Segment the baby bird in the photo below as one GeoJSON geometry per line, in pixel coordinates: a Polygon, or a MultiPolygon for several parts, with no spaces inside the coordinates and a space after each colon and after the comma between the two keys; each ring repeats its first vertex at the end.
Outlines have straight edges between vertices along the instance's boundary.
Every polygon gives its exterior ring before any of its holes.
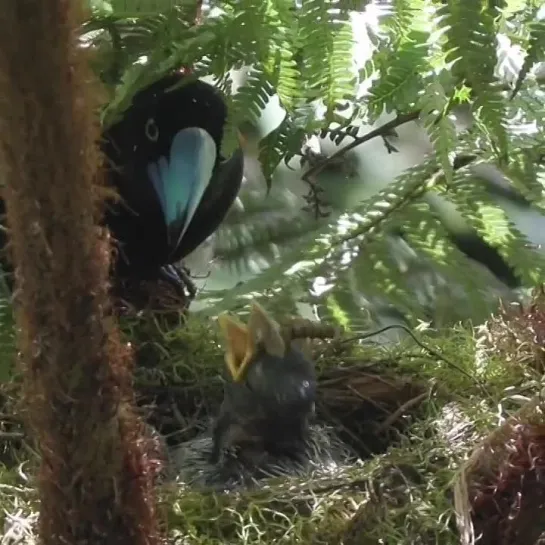
{"type": "Polygon", "coordinates": [[[228,373],[225,381],[223,402],[211,432],[179,446],[171,454],[172,469],[180,481],[187,485],[226,491],[240,486],[247,487],[254,485],[263,478],[282,475],[307,475],[333,467],[347,460],[348,450],[329,429],[313,424],[317,385],[315,366],[309,357],[308,344],[284,339],[279,326],[258,303],[253,303],[247,325],[227,315],[220,316],[219,323],[226,342],[225,360],[228,373]]]}

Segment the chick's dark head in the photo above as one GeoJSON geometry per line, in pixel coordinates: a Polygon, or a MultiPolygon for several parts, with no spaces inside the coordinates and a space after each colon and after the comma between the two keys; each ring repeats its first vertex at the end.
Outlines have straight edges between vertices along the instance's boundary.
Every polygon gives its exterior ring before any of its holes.
{"type": "Polygon", "coordinates": [[[228,373],[224,391],[224,398],[214,433],[214,451],[216,459],[224,451],[236,451],[239,457],[258,464],[263,458],[279,456],[297,457],[304,451],[310,422],[313,415],[316,393],[316,376],[314,364],[306,354],[302,343],[289,342],[281,336],[279,325],[258,305],[254,303],[247,326],[228,316],[220,316],[220,323],[226,342],[226,362],[228,373]]]}

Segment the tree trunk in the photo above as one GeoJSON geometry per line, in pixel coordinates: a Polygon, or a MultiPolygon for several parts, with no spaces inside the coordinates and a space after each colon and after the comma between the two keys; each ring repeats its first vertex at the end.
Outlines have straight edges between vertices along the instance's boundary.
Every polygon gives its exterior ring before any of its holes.
{"type": "Polygon", "coordinates": [[[20,353],[25,375],[24,391],[29,424],[34,432],[42,459],[38,482],[41,502],[39,530],[43,544],[157,544],[159,540],[152,483],[153,469],[146,442],[140,439],[143,427],[135,412],[130,367],[132,359],[109,312],[108,277],[110,247],[107,234],[99,226],[103,191],[100,181],[101,158],[97,145],[100,134],[97,117],[99,91],[87,62],[85,50],[78,48],[76,30],[81,21],[80,0],[0,0],[0,157],[12,251],[16,272],[16,307],[20,353]]]}

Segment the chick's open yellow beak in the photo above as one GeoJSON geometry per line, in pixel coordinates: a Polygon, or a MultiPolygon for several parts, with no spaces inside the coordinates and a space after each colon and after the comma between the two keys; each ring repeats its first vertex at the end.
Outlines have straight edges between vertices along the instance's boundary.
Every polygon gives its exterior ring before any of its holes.
{"type": "Polygon", "coordinates": [[[218,322],[226,343],[225,352],[225,358],[226,364],[231,376],[235,382],[239,382],[243,380],[248,366],[254,357],[256,350],[255,342],[248,327],[236,319],[226,314],[223,314],[218,317],[218,322]]]}

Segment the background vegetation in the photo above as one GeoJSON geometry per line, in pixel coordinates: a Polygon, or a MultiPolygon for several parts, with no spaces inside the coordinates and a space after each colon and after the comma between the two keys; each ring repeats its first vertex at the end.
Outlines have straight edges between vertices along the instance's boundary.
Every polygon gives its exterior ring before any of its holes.
{"type": "Polygon", "coordinates": [[[274,302],[294,311],[294,301],[314,303],[318,314],[358,328],[389,313],[413,323],[420,318],[441,326],[465,318],[483,319],[499,295],[513,295],[481,267],[474,267],[446,234],[478,234],[501,254],[528,287],[542,279],[542,117],[541,61],[544,44],[540,1],[450,1],[412,0],[357,2],[311,0],[302,2],[247,0],[232,2],[203,2],[200,23],[195,25],[195,2],[93,2],[94,15],[84,30],[84,39],[98,51],[98,67],[113,94],[102,115],[106,125],[122,113],[134,91],[174,66],[191,66],[198,75],[213,78],[229,97],[231,117],[224,147],[227,153],[234,144],[234,127],[243,127],[260,149],[258,159],[247,157],[246,184],[239,203],[215,239],[213,272],[199,296],[209,314],[237,305],[240,296],[277,294],[274,302]]]}
{"type": "MultiPolygon", "coordinates": [[[[203,336],[209,318],[224,310],[243,312],[248,298],[255,298],[280,315],[300,312],[349,328],[353,343],[341,350],[320,346],[316,353],[321,371],[355,365],[358,371],[345,386],[367,388],[363,377],[378,377],[393,398],[405,382],[416,388],[396,405],[380,399],[384,414],[361,433],[380,437],[379,454],[357,467],[343,468],[326,483],[275,483],[258,493],[240,497],[211,498],[195,492],[165,491],[173,537],[197,543],[257,543],[269,538],[284,543],[448,543],[471,542],[465,460],[485,438],[540,394],[542,387],[542,307],[534,307],[517,318],[488,319],[500,296],[509,301],[527,297],[529,289],[544,280],[543,227],[544,194],[543,69],[545,34],[543,2],[536,0],[427,0],[325,1],[251,0],[212,2],[143,0],[90,1],[92,15],[81,30],[82,43],[95,51],[95,66],[110,95],[100,114],[103,125],[110,125],[127,108],[134,93],[173,68],[190,67],[196,75],[211,79],[225,91],[231,109],[223,153],[234,149],[236,128],[242,129],[254,148],[246,157],[245,183],[239,201],[216,236],[189,260],[194,272],[212,273],[200,282],[201,290],[192,308],[196,325],[183,330],[154,321],[124,324],[143,359],[154,363],[138,371],[139,388],[146,392],[168,387],[197,407],[199,394],[212,415],[221,392],[215,380],[222,355],[213,335],[203,336]],[[521,280],[519,286],[508,285],[462,253],[455,241],[468,236],[480,237],[497,250],[521,280]],[[385,347],[386,336],[375,353],[359,346],[362,332],[394,321],[424,332],[424,342],[385,347]],[[456,325],[460,320],[479,324],[489,319],[481,329],[456,325]]],[[[6,383],[6,420],[5,470],[6,539],[33,540],[34,490],[12,464],[29,454],[17,446],[22,432],[13,424],[14,382],[6,383]]],[[[4,374],[13,357],[11,308],[4,303],[0,333],[4,374]]],[[[512,452],[527,452],[536,441],[527,418],[509,445],[512,452]]],[[[498,453],[491,466],[507,479],[507,468],[524,465],[498,453]]],[[[501,535],[489,531],[490,543],[530,543],[501,535]]],[[[481,505],[501,505],[497,497],[483,495],[481,505]]],[[[339,400],[323,397],[320,404],[326,409],[339,400]]],[[[511,503],[497,516],[508,517],[511,503]]]]}

